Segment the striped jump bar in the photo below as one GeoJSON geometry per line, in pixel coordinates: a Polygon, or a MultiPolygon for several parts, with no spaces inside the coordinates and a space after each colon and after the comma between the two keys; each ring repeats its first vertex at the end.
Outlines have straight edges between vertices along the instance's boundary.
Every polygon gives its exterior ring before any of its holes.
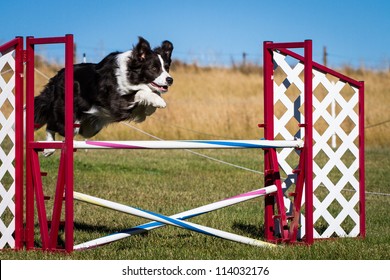
{"type": "MultiPolygon", "coordinates": [[[[161,141],[87,141],[74,141],[74,148],[77,149],[236,149],[245,148],[243,149],[252,148],[302,148],[304,143],[300,138],[295,140],[189,140],[175,141],[171,140],[161,141]]],[[[44,141],[39,142],[44,144],[44,141]]]]}

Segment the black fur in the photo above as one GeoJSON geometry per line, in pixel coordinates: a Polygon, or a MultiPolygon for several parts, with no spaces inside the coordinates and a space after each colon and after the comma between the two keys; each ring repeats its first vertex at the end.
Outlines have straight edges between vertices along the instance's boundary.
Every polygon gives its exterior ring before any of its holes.
{"type": "MultiPolygon", "coordinates": [[[[134,100],[137,89],[124,92],[120,88],[118,82],[118,56],[123,53],[116,52],[108,55],[99,63],[84,63],[74,65],[74,121],[80,122],[80,128],[78,133],[85,137],[91,137],[97,134],[105,124],[127,120],[143,121],[146,116],[136,116],[144,114],[146,109],[154,113],[143,104],[135,104],[134,100]],[[86,113],[93,108],[99,108],[99,113],[95,114],[86,113]]],[[[132,85],[151,84],[163,71],[158,54],[163,58],[165,71],[169,71],[173,46],[169,41],[164,41],[161,46],[153,50],[145,39],[139,36],[139,41],[132,51],[127,62],[127,77],[122,77],[132,85]]],[[[34,114],[35,112],[34,122],[40,126],[47,124],[47,130],[64,136],[64,69],[62,69],[50,80],[39,96],[35,97],[34,114]]],[[[166,85],[160,86],[164,90],[172,84],[173,80],[170,76],[166,78],[166,85]]],[[[150,89],[151,94],[161,94],[158,90],[150,89]]]]}

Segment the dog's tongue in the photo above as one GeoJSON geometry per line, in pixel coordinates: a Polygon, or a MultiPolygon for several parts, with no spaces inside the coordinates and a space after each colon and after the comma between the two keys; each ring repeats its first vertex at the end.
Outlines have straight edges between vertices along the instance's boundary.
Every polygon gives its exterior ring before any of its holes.
{"type": "Polygon", "coordinates": [[[158,89],[161,93],[166,93],[168,90],[168,86],[161,86],[155,83],[152,83],[152,85],[158,89]]]}

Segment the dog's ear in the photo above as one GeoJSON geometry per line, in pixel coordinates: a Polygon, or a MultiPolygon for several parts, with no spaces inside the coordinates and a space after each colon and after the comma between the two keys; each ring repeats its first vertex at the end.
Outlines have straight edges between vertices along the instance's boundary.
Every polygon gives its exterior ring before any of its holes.
{"type": "Polygon", "coordinates": [[[174,48],[172,43],[170,41],[164,40],[166,41],[163,41],[161,46],[162,54],[163,55],[167,58],[170,59],[174,48]]]}
{"type": "Polygon", "coordinates": [[[133,52],[134,56],[137,58],[142,61],[145,60],[146,56],[150,54],[151,52],[151,48],[149,42],[142,37],[139,37],[139,41],[137,45],[134,47],[133,52]]]}
{"type": "Polygon", "coordinates": [[[173,44],[169,41],[165,40],[167,41],[163,41],[161,46],[154,49],[154,50],[156,53],[161,55],[163,59],[168,65],[168,68],[171,63],[171,57],[173,50],[173,44]]]}

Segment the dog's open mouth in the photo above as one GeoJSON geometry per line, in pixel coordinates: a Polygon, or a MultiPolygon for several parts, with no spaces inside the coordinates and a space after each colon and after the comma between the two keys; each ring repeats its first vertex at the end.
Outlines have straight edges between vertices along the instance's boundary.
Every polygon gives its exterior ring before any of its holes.
{"type": "Polygon", "coordinates": [[[156,83],[152,82],[148,85],[152,88],[153,91],[157,91],[159,93],[166,93],[168,90],[168,85],[160,85],[156,83]]]}

